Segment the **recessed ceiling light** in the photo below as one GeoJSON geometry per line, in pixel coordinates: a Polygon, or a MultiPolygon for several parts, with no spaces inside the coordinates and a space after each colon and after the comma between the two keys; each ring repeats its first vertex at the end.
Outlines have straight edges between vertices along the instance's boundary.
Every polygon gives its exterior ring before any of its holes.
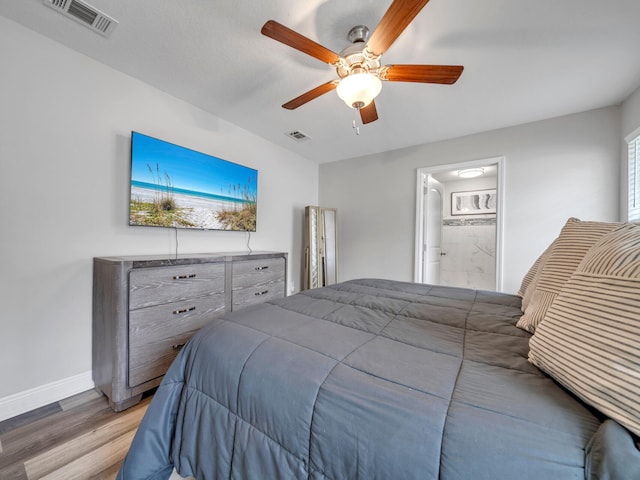
{"type": "Polygon", "coordinates": [[[457,171],[457,175],[462,178],[474,178],[480,176],[484,174],[484,168],[468,168],[470,169],[465,169],[457,171]]]}

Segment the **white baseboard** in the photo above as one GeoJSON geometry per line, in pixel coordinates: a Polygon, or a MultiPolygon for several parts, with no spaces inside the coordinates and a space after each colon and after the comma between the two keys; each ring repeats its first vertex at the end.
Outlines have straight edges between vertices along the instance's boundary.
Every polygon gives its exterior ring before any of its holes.
{"type": "Polygon", "coordinates": [[[0,421],[2,421],[74,395],[94,388],[94,383],[92,377],[92,371],[83,373],[12,395],[0,399],[0,421]]]}

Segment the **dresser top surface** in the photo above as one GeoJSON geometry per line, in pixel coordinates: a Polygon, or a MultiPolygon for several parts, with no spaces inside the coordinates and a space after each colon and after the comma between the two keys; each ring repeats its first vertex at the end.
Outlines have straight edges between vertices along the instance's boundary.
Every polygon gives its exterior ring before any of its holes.
{"type": "Polygon", "coordinates": [[[118,256],[94,257],[94,262],[103,263],[130,263],[133,268],[137,268],[161,266],[186,265],[232,261],[253,260],[281,257],[286,259],[288,253],[282,252],[259,251],[245,252],[219,252],[170,255],[136,255],[118,256]]]}

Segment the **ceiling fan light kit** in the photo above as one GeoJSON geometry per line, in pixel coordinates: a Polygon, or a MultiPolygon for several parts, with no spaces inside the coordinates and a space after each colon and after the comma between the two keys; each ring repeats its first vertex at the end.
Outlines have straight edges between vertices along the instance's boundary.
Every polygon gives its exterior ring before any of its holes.
{"type": "Polygon", "coordinates": [[[382,87],[382,82],[378,77],[370,73],[363,72],[349,75],[343,78],[337,86],[337,94],[348,106],[359,110],[369,105],[380,92],[382,87]]]}
{"type": "Polygon", "coordinates": [[[463,71],[463,66],[419,65],[391,65],[381,66],[381,57],[430,0],[394,0],[369,38],[369,28],[362,25],[355,26],[350,31],[347,38],[353,43],[338,54],[281,24],[273,20],[267,21],[260,32],[264,35],[309,55],[334,67],[340,80],[333,80],[317,87],[284,104],[285,109],[294,109],[336,88],[339,97],[350,107],[359,111],[363,125],[378,120],[377,111],[374,100],[382,88],[382,81],[451,84],[455,83],[463,71]]]}

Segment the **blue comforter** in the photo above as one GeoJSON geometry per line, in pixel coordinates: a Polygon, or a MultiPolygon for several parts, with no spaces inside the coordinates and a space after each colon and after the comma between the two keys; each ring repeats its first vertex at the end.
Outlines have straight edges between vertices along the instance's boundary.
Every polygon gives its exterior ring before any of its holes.
{"type": "Polygon", "coordinates": [[[602,421],[527,361],[529,334],[514,326],[521,313],[519,297],[499,293],[380,280],[358,280],[312,290],[218,318],[192,338],[171,367],[153,399],[117,478],[122,480],[167,479],[174,466],[181,475],[204,479],[438,479],[442,480],[583,479],[585,447],[602,421]]]}

